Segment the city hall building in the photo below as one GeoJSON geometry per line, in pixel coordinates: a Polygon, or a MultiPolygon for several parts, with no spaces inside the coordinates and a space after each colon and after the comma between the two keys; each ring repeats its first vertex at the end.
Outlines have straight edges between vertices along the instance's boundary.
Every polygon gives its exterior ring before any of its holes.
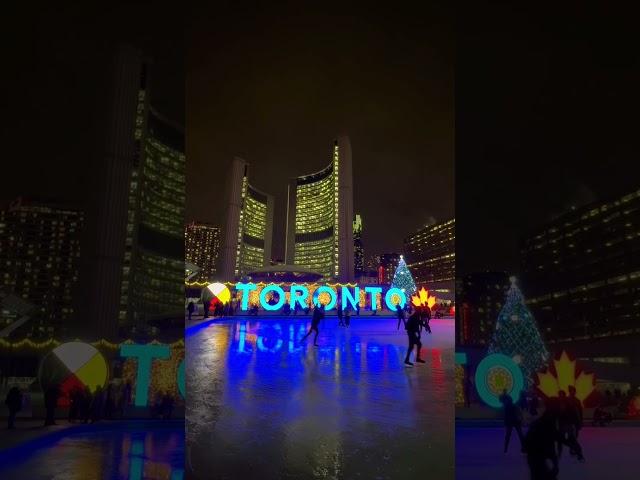
{"type": "Polygon", "coordinates": [[[286,238],[286,263],[313,270],[321,274],[324,281],[335,281],[350,282],[354,280],[353,203],[353,180],[351,146],[348,136],[341,136],[334,141],[331,154],[332,160],[326,167],[319,171],[291,179],[288,188],[288,202],[286,238]]]}

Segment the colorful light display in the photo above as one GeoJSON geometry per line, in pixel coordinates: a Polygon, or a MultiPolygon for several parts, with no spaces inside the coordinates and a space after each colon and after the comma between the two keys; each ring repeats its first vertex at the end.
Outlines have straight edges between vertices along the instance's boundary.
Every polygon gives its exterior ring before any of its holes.
{"type": "Polygon", "coordinates": [[[495,331],[488,349],[488,353],[500,353],[509,357],[519,365],[524,375],[527,387],[533,386],[535,373],[539,371],[547,365],[549,355],[543,341],[532,314],[526,305],[523,295],[515,283],[515,277],[511,277],[511,286],[507,294],[505,304],[500,312],[496,324],[495,331]]]}
{"type": "Polygon", "coordinates": [[[392,286],[397,288],[410,295],[414,294],[417,290],[415,283],[411,274],[402,255],[400,255],[400,259],[392,282],[392,286]]]}
{"type": "Polygon", "coordinates": [[[208,284],[207,289],[213,296],[213,298],[223,304],[227,304],[231,299],[231,293],[228,287],[221,283],[217,283],[208,284]]]}
{"type": "Polygon", "coordinates": [[[107,363],[101,353],[92,345],[80,342],[68,342],[58,346],[45,356],[41,362],[38,376],[43,392],[52,386],[58,386],[60,395],[57,403],[61,406],[69,406],[70,394],[75,388],[83,389],[88,388],[91,392],[95,392],[97,388],[105,385],[108,374],[107,363]]]}
{"type": "MultiPolygon", "coordinates": [[[[340,286],[339,294],[336,287],[328,284],[319,286],[311,291],[306,285],[292,284],[289,292],[285,292],[280,284],[269,284],[260,289],[257,284],[249,283],[236,283],[235,288],[241,293],[240,302],[240,310],[245,311],[258,302],[262,308],[268,311],[275,311],[281,309],[287,301],[291,307],[307,308],[310,298],[314,306],[324,305],[326,310],[336,309],[337,302],[341,302],[342,308],[356,311],[361,303],[361,298],[362,291],[369,296],[372,311],[378,310],[380,306],[379,300],[382,295],[383,288],[375,286],[366,286],[362,289],[356,285],[350,287],[340,286]]],[[[407,300],[405,292],[398,288],[391,287],[384,294],[385,306],[390,310],[395,310],[398,303],[404,308],[407,300]]]]}
{"type": "MultiPolygon", "coordinates": [[[[480,398],[488,405],[494,408],[502,408],[499,398],[505,389],[515,402],[516,402],[525,386],[525,381],[523,373],[519,365],[506,355],[493,353],[483,358],[476,368],[475,377],[475,382],[476,390],[480,398]]],[[[455,365],[466,365],[468,360],[465,353],[455,353],[455,365]]]]}
{"type": "Polygon", "coordinates": [[[431,308],[435,305],[437,300],[435,296],[429,296],[429,292],[423,286],[419,292],[411,297],[412,304],[416,307],[422,307],[427,306],[431,308]]]}
{"type": "Polygon", "coordinates": [[[564,349],[559,357],[553,360],[553,366],[547,370],[537,374],[537,389],[548,398],[557,397],[560,391],[567,393],[570,386],[575,387],[576,391],[576,396],[582,403],[595,389],[595,375],[581,371],[576,377],[576,361],[571,359],[564,349]]]}

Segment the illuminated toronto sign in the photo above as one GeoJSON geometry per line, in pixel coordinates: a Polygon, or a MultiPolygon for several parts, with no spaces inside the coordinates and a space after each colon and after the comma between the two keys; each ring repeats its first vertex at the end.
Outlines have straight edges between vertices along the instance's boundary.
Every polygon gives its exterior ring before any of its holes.
{"type": "MultiPolygon", "coordinates": [[[[121,344],[120,349],[120,356],[124,358],[132,358],[137,361],[136,380],[136,387],[134,400],[135,406],[147,406],[148,402],[148,394],[151,381],[151,368],[154,360],[168,359],[171,354],[171,350],[168,345],[156,344],[121,344]]],[[[177,376],[176,380],[179,393],[184,399],[186,390],[185,383],[185,363],[184,359],[180,363],[177,372],[177,376]]]]}
{"type": "MultiPolygon", "coordinates": [[[[483,358],[477,366],[474,379],[477,393],[480,398],[489,406],[496,408],[501,408],[500,396],[505,389],[507,393],[516,402],[525,386],[524,376],[521,368],[513,359],[505,355],[498,353],[494,353],[483,358]]],[[[459,365],[467,365],[467,357],[465,353],[455,353],[455,363],[459,365]]]]}
{"type": "MultiPolygon", "coordinates": [[[[362,291],[369,296],[372,311],[378,310],[377,297],[383,293],[382,287],[372,286],[366,286],[363,290],[358,286],[344,286],[334,287],[327,285],[323,285],[314,290],[312,296],[307,286],[294,284],[290,286],[288,298],[284,289],[276,284],[270,284],[260,289],[258,299],[260,306],[267,311],[276,311],[282,309],[287,302],[292,309],[298,307],[303,309],[307,307],[310,299],[316,307],[323,303],[326,310],[335,309],[339,301],[343,309],[357,311],[362,291]],[[329,300],[322,303],[320,299],[323,294],[329,300]]],[[[388,310],[395,310],[398,303],[403,309],[407,301],[406,293],[401,289],[392,286],[384,293],[384,301],[388,310]]],[[[240,303],[240,310],[247,311],[250,307],[250,294],[258,289],[258,285],[251,283],[238,283],[234,286],[242,295],[240,303]]]]}

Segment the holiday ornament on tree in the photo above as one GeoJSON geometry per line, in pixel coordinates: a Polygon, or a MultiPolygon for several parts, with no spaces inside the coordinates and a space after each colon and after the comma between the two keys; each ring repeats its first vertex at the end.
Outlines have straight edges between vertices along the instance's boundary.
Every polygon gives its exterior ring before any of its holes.
{"type": "Polygon", "coordinates": [[[526,305],[524,296],[516,284],[515,278],[511,276],[511,286],[506,295],[506,301],[499,314],[496,324],[494,334],[489,346],[488,353],[501,353],[511,358],[521,368],[527,387],[533,386],[536,373],[542,370],[547,366],[549,359],[549,354],[545,346],[532,314],[526,305]]]}

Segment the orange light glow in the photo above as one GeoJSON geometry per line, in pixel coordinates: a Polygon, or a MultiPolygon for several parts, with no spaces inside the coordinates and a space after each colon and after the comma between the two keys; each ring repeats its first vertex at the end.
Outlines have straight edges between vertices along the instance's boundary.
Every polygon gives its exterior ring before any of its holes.
{"type": "Polygon", "coordinates": [[[427,306],[431,309],[436,303],[436,296],[429,296],[429,292],[423,286],[417,294],[412,296],[412,304],[416,307],[420,307],[427,306]]]}

